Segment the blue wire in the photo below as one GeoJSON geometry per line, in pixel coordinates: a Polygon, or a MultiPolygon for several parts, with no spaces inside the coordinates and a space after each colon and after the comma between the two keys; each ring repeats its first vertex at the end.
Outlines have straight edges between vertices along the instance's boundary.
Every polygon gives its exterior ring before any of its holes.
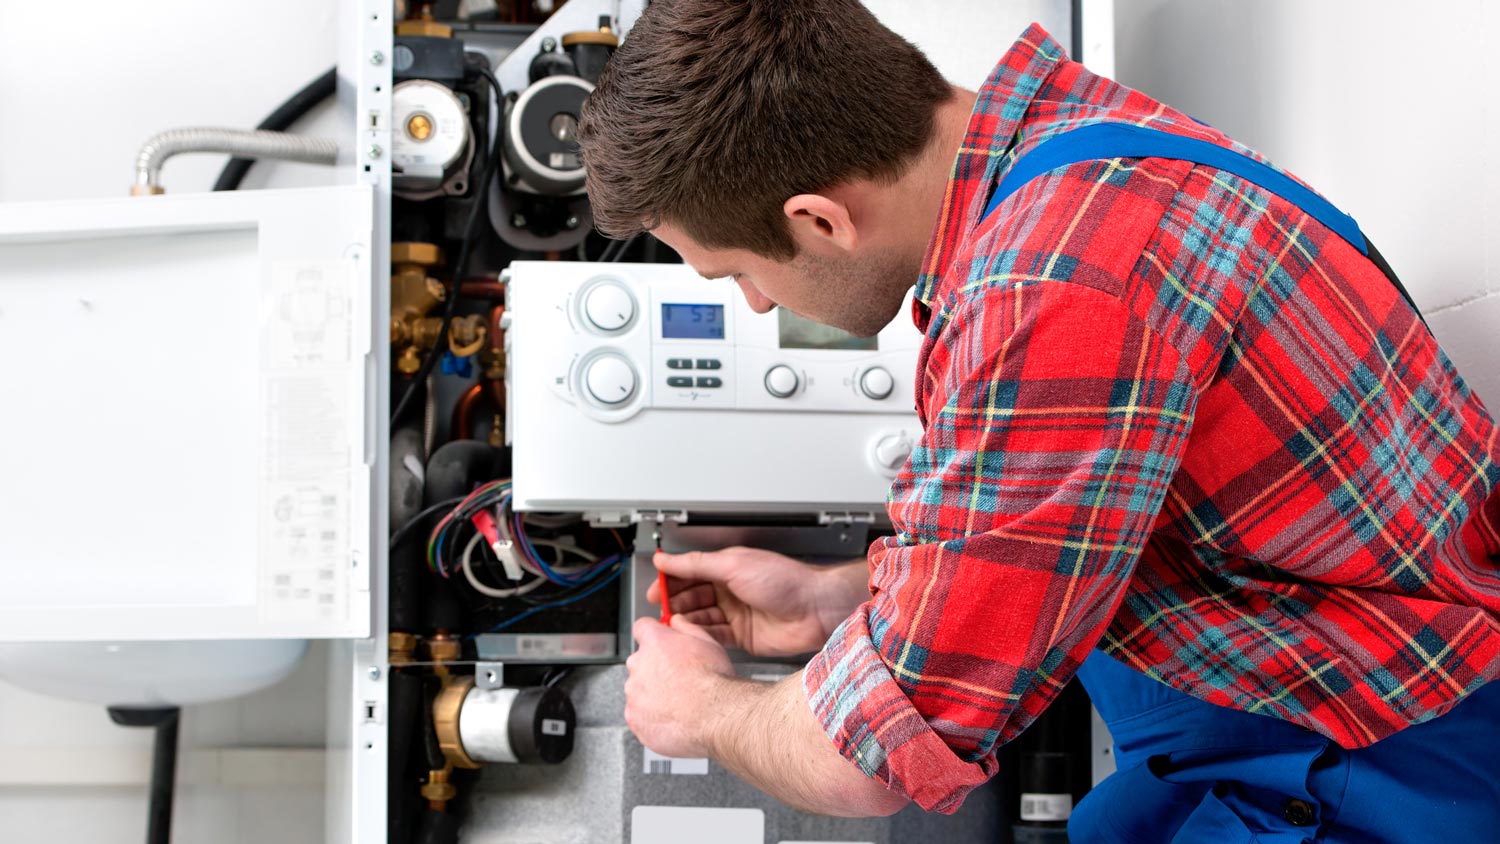
{"type": "MultiPolygon", "coordinates": [[[[580,593],[563,599],[531,608],[522,613],[491,628],[488,632],[497,632],[541,611],[558,608],[574,603],[595,593],[619,577],[623,569],[623,564],[616,565],[611,574],[580,593]]],[[[606,559],[612,564],[619,563],[620,559],[617,555],[606,559]]]]}

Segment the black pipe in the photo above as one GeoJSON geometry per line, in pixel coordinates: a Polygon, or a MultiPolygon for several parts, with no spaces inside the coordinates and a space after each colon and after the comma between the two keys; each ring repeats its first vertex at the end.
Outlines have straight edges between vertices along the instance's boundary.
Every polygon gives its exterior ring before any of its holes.
{"type": "MultiPolygon", "coordinates": [[[[391,597],[389,628],[392,632],[419,633],[422,629],[426,574],[423,553],[426,537],[421,530],[411,530],[404,541],[391,547],[389,572],[391,597]]],[[[406,524],[423,509],[424,486],[422,481],[407,465],[407,458],[413,458],[420,462],[422,453],[421,432],[412,426],[396,430],[392,435],[390,450],[391,497],[391,525],[393,531],[406,524]]],[[[429,526],[435,522],[435,518],[426,522],[429,526]]]]}
{"type": "MultiPolygon", "coordinates": [[[[311,82],[278,107],[255,127],[259,130],[270,131],[285,131],[318,104],[334,95],[336,89],[337,71],[335,66],[311,82]]],[[[244,158],[231,158],[221,172],[212,189],[216,191],[237,190],[255,160],[244,158]]]]}
{"type": "Polygon", "coordinates": [[[149,790],[149,802],[146,844],[170,844],[180,712],[176,707],[150,708],[109,707],[108,712],[115,724],[130,727],[150,727],[155,729],[152,769],[149,790]]]}
{"type": "Polygon", "coordinates": [[[452,814],[430,810],[424,813],[416,844],[458,844],[461,819],[452,814]]]}
{"type": "Polygon", "coordinates": [[[388,771],[388,838],[391,844],[408,844],[414,837],[418,806],[416,799],[416,777],[412,776],[411,767],[414,747],[425,727],[424,706],[425,697],[422,677],[407,671],[392,671],[390,675],[389,736],[390,747],[388,771]]]}

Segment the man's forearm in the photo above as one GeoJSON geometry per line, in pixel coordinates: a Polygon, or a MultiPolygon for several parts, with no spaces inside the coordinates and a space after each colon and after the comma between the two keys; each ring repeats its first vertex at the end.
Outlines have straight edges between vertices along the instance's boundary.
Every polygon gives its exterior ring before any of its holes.
{"type": "Polygon", "coordinates": [[[713,756],[724,766],[753,785],[793,807],[813,813],[850,817],[888,816],[906,805],[907,799],[874,780],[839,753],[825,735],[807,703],[799,672],[774,684],[725,677],[714,699],[714,712],[707,720],[707,743],[713,756]]]}

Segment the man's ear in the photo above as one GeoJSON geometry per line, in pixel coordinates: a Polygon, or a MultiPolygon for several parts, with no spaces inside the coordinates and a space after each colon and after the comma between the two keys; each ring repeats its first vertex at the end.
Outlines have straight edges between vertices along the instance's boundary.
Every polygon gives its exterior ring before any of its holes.
{"type": "Polygon", "coordinates": [[[836,252],[853,252],[859,241],[859,234],[854,225],[848,206],[842,202],[821,194],[798,194],[784,202],[783,210],[789,222],[790,233],[800,252],[805,249],[815,254],[828,254],[836,252]]]}

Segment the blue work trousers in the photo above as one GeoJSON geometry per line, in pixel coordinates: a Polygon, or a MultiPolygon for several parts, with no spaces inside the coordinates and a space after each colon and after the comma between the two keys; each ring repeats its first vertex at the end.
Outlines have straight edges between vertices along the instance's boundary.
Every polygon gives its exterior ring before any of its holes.
{"type": "Polygon", "coordinates": [[[1308,842],[1347,844],[1459,844],[1500,841],[1500,681],[1481,688],[1440,718],[1410,727],[1369,747],[1347,751],[1321,735],[1282,720],[1211,705],[1151,679],[1096,651],[1078,673],[1113,736],[1118,769],[1080,802],[1068,826],[1072,844],[1301,844],[1308,842]]]}

